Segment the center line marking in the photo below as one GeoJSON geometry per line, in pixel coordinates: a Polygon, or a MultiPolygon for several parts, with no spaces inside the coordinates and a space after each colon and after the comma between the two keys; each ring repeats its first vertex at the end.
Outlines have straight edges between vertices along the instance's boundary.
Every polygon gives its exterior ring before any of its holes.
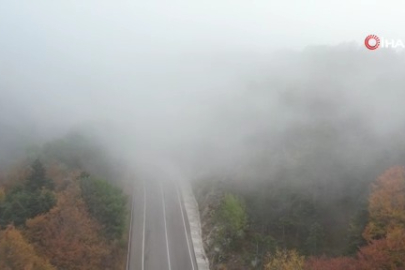
{"type": "Polygon", "coordinates": [[[171,270],[170,254],[169,249],[168,237],[167,228],[166,216],[165,203],[164,193],[163,192],[162,185],[160,182],[160,187],[162,198],[163,207],[164,221],[165,230],[166,242],[167,251],[168,261],[169,270],[171,270]]]}
{"type": "Polygon", "coordinates": [[[143,181],[143,197],[144,201],[143,217],[143,230],[142,247],[142,258],[141,263],[142,261],[142,268],[140,269],[144,270],[144,266],[145,250],[145,238],[146,214],[146,194],[145,181],[143,181]]]}

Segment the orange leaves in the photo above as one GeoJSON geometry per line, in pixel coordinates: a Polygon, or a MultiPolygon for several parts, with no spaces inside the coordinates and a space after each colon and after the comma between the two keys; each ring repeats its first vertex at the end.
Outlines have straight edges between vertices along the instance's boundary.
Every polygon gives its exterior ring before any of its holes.
{"type": "Polygon", "coordinates": [[[405,167],[392,167],[381,175],[372,186],[372,191],[369,198],[369,221],[363,233],[363,237],[370,243],[366,246],[361,248],[357,255],[359,263],[359,269],[375,270],[384,269],[404,269],[405,265],[405,167]]]}
{"type": "Polygon", "coordinates": [[[108,253],[108,249],[103,239],[99,237],[100,226],[95,221],[90,218],[80,197],[80,192],[76,183],[68,186],[65,191],[59,195],[57,206],[48,213],[36,217],[27,221],[27,236],[35,245],[38,250],[49,258],[51,258],[51,263],[61,269],[103,269],[103,259],[108,253]]]}
{"type": "Polygon", "coordinates": [[[378,270],[381,269],[404,269],[405,265],[405,230],[402,228],[395,228],[386,233],[386,237],[382,239],[377,240],[373,240],[366,246],[360,249],[358,256],[361,268],[362,269],[378,270]]]}
{"type": "Polygon", "coordinates": [[[382,175],[377,180],[373,187],[373,189],[369,199],[369,211],[370,221],[365,230],[363,236],[366,240],[370,241],[374,239],[379,239],[385,237],[388,232],[398,227],[403,229],[405,226],[405,169],[402,167],[393,167],[388,170],[382,175]]]}
{"type": "Polygon", "coordinates": [[[34,250],[33,246],[26,242],[19,230],[16,229],[12,226],[8,226],[5,230],[0,232],[0,269],[5,270],[12,270],[16,269],[29,270],[53,270],[54,268],[47,262],[43,259],[37,256],[34,250]]]}
{"type": "Polygon", "coordinates": [[[27,164],[26,164],[21,163],[17,164],[11,168],[9,168],[3,173],[2,178],[0,182],[4,187],[6,191],[17,184],[20,184],[24,182],[30,174],[30,171],[27,165],[27,164]]]}
{"type": "Polygon", "coordinates": [[[307,261],[306,269],[311,270],[321,270],[326,269],[335,270],[379,270],[383,269],[396,270],[401,270],[405,269],[405,167],[392,167],[381,175],[372,186],[372,191],[369,198],[369,221],[363,233],[363,237],[368,241],[368,245],[361,248],[357,254],[356,258],[350,258],[344,257],[332,259],[324,259],[314,258],[307,261]]]}
{"type": "Polygon", "coordinates": [[[47,167],[47,177],[51,179],[53,179],[55,186],[55,190],[57,191],[61,191],[65,189],[73,180],[78,178],[81,172],[79,171],[72,171],[67,169],[63,164],[57,163],[49,163],[47,167]]]}
{"type": "Polygon", "coordinates": [[[78,180],[80,172],[70,170],[64,166],[55,163],[49,166],[47,172],[37,163],[36,169],[31,174],[27,174],[25,169],[16,170],[10,178],[15,183],[4,184],[4,189],[0,185],[0,220],[4,225],[19,221],[20,231],[11,226],[0,232],[0,270],[51,270],[55,269],[76,270],[100,269],[111,270],[120,269],[125,255],[124,245],[119,242],[120,238],[114,241],[106,239],[103,229],[106,224],[102,224],[90,216],[88,209],[88,205],[84,202],[78,180]],[[46,190],[43,185],[50,177],[52,181],[52,187],[55,187],[55,191],[46,190]],[[46,211],[33,211],[49,202],[53,202],[46,211]],[[35,214],[24,215],[29,210],[35,214]],[[36,255],[38,254],[49,260],[49,262],[36,255]],[[15,210],[22,209],[21,213],[15,210]],[[46,198],[46,194],[52,194],[46,198]],[[26,184],[30,184],[27,189],[26,184]],[[27,217],[33,218],[26,220],[27,217]]]}
{"type": "Polygon", "coordinates": [[[347,257],[339,257],[337,258],[331,258],[333,259],[325,258],[310,258],[306,263],[305,269],[312,270],[359,270],[358,266],[358,262],[355,259],[347,257]]]}

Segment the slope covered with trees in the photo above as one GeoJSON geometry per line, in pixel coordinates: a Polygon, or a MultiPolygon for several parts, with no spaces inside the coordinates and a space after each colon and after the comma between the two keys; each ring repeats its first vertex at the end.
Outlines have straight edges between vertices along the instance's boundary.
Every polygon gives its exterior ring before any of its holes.
{"type": "MultiPolygon", "coordinates": [[[[81,154],[86,151],[82,147],[81,152],[74,151],[64,143],[65,150],[57,146],[61,143],[53,142],[53,151],[49,152],[50,143],[45,146],[45,151],[38,154],[42,159],[27,160],[6,173],[4,173],[0,185],[0,269],[36,269],[40,270],[53,269],[124,269],[126,246],[125,232],[127,217],[127,206],[126,197],[118,187],[98,176],[93,176],[84,170],[85,166],[81,161],[81,154]],[[46,164],[40,161],[46,159],[46,164]]],[[[70,144],[75,144],[74,140],[70,140],[70,144]]],[[[95,156],[95,160],[100,158],[95,156]]]]}
{"type": "MultiPolygon", "coordinates": [[[[212,266],[216,269],[237,269],[294,270],[321,270],[325,269],[342,270],[351,269],[356,270],[405,269],[405,167],[392,167],[383,173],[376,181],[371,184],[371,190],[368,200],[367,215],[360,220],[365,224],[357,237],[362,240],[349,255],[337,257],[327,253],[328,238],[331,231],[322,231],[320,225],[305,227],[305,223],[295,224],[295,220],[282,220],[278,222],[282,233],[279,235],[271,231],[266,235],[261,234],[257,227],[256,222],[244,207],[243,198],[225,193],[215,198],[211,194],[209,207],[204,211],[206,242],[212,266]],[[292,245],[289,237],[296,237],[297,232],[294,226],[303,230],[308,230],[308,238],[301,243],[299,239],[292,245]],[[217,205],[211,204],[216,201],[217,205]]],[[[354,227],[351,223],[346,236],[347,248],[351,248],[353,233],[350,229],[354,227]]],[[[309,212],[302,212],[302,218],[309,212]]],[[[203,206],[207,203],[202,201],[203,206]]]]}
{"type": "MultiPolygon", "coordinates": [[[[351,45],[332,47],[313,47],[297,52],[280,52],[276,55],[264,56],[262,65],[253,71],[256,75],[249,83],[217,103],[219,108],[210,112],[212,117],[205,123],[211,131],[208,143],[204,144],[204,149],[193,164],[199,173],[194,182],[194,188],[201,210],[204,240],[209,258],[214,269],[224,267],[231,269],[262,269],[267,265],[272,265],[272,256],[280,257],[275,260],[280,263],[292,256],[299,263],[302,255],[307,263],[313,260],[324,269],[348,269],[359,262],[364,263],[371,253],[384,250],[377,258],[386,259],[389,253],[405,256],[400,249],[400,242],[391,242],[402,234],[395,225],[401,223],[402,218],[399,209],[402,201],[391,202],[391,190],[399,186],[399,172],[396,166],[405,164],[405,142],[402,137],[405,132],[403,106],[399,101],[404,95],[405,81],[402,72],[405,62],[405,53],[387,50],[378,54],[372,54],[351,45]],[[246,216],[247,224],[242,232],[227,232],[227,238],[233,235],[237,244],[229,245],[233,240],[222,241],[221,230],[228,225],[221,217],[222,209],[228,205],[225,194],[230,194],[238,200],[244,215],[229,211],[237,216],[246,216]],[[378,177],[387,178],[385,171],[395,179],[383,192],[374,193],[373,183],[378,177]],[[391,234],[385,231],[392,228],[391,234]]],[[[397,269],[392,266],[381,269],[397,269]]],[[[381,186],[378,181],[374,185],[381,186]]]]}

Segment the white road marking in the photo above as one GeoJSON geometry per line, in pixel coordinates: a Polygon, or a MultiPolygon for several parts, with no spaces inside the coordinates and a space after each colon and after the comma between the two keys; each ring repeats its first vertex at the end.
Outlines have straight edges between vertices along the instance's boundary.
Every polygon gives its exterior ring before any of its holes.
{"type": "Polygon", "coordinates": [[[143,216],[143,230],[142,247],[142,268],[140,269],[144,270],[144,266],[145,250],[145,238],[146,214],[146,196],[145,181],[143,181],[143,199],[144,203],[143,216]]]}
{"type": "Polygon", "coordinates": [[[162,197],[163,208],[164,220],[165,231],[166,243],[167,250],[168,262],[169,270],[171,270],[170,254],[169,249],[168,237],[167,228],[166,216],[165,203],[164,192],[163,194],[162,184],[160,184],[160,188],[162,197]]]}
{"type": "Polygon", "coordinates": [[[130,259],[131,249],[132,239],[133,215],[133,210],[135,198],[134,193],[136,192],[133,192],[132,196],[131,213],[130,221],[129,236],[128,243],[127,260],[127,270],[129,269],[130,263],[130,259]]]}
{"type": "Polygon", "coordinates": [[[192,270],[195,270],[194,262],[190,246],[189,239],[187,232],[186,224],[183,210],[181,202],[181,200],[177,186],[176,184],[176,191],[181,211],[183,221],[184,229],[187,245],[190,258],[192,266],[192,270]]]}

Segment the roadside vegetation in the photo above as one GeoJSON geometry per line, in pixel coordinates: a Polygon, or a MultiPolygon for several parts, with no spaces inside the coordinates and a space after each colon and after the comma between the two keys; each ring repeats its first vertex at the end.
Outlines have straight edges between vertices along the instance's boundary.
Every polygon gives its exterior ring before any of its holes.
{"type": "MultiPolygon", "coordinates": [[[[305,216],[311,213],[302,208],[298,209],[300,216],[295,219],[290,218],[298,214],[294,209],[284,212],[284,218],[277,218],[275,214],[265,217],[272,220],[280,230],[269,230],[267,234],[263,234],[260,230],[259,223],[246,207],[242,196],[228,193],[231,188],[211,183],[209,190],[199,187],[200,203],[203,207],[203,227],[206,245],[212,269],[253,269],[276,270],[322,270],[326,269],[335,270],[355,270],[404,269],[405,262],[405,167],[391,167],[370,185],[370,193],[367,199],[368,203],[365,214],[348,224],[346,239],[347,247],[338,255],[327,253],[333,246],[331,230],[326,230],[318,223],[303,224],[305,216]],[[210,194],[205,201],[201,200],[203,194],[210,194]],[[297,237],[294,242],[290,242],[293,237],[297,237]],[[299,236],[305,233],[306,237],[299,236]],[[358,228],[359,224],[365,224],[358,228]]],[[[274,203],[266,206],[269,208],[280,206],[274,203]]]]}
{"type": "MultiPolygon", "coordinates": [[[[385,73],[362,68],[361,62],[378,63],[386,58],[370,57],[358,50],[327,47],[303,51],[296,54],[282,53],[267,64],[263,72],[263,78],[239,91],[237,98],[223,102],[222,109],[212,113],[213,120],[217,118],[213,140],[218,143],[195,161],[195,166],[200,170],[193,187],[200,207],[204,243],[212,269],[223,269],[242,270],[248,269],[363,270],[396,270],[405,269],[405,182],[404,178],[405,146],[402,106],[394,103],[403,92],[404,78],[396,71],[385,73]],[[375,84],[376,81],[385,82],[387,87],[375,84]],[[229,226],[234,223],[245,226],[229,226]]],[[[403,66],[404,58],[396,54],[389,59],[396,67],[403,66]]]]}
{"type": "MultiPolygon", "coordinates": [[[[126,242],[125,236],[127,215],[127,199],[121,190],[111,180],[103,179],[100,175],[94,176],[85,171],[86,167],[82,161],[88,162],[87,158],[92,158],[92,154],[81,147],[79,152],[74,148],[75,140],[64,139],[46,145],[44,151],[37,153],[38,158],[29,157],[14,168],[2,173],[0,181],[0,269],[10,270],[21,269],[43,270],[52,269],[78,270],[83,269],[125,269],[126,242]],[[86,159],[82,156],[86,152],[86,159]]],[[[96,164],[99,157],[95,156],[92,164],[96,164]]],[[[91,149],[91,144],[87,144],[87,149],[91,149]]]]}

